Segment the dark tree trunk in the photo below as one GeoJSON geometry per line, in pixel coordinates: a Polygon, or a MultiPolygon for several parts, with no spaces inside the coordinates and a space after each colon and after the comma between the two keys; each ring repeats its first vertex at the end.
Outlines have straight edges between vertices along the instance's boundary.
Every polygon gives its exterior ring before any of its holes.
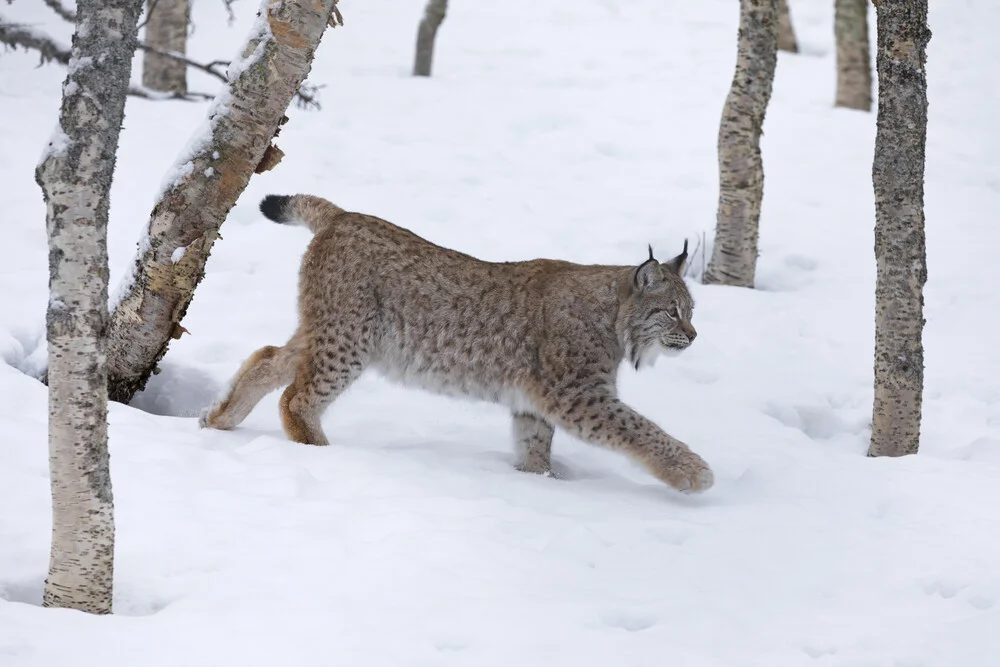
{"type": "Polygon", "coordinates": [[[869,456],[896,456],[918,452],[923,384],[923,289],[926,279],[926,258],[923,199],[927,115],[926,50],[931,34],[927,24],[927,0],[879,0],[877,6],[877,67],[879,83],[877,129],[873,168],[873,183],[875,195],[875,252],[877,263],[873,425],[869,456]]]}
{"type": "Polygon", "coordinates": [[[437,30],[445,18],[447,10],[447,0],[428,0],[423,17],[419,25],[413,74],[417,76],[430,76],[431,72],[434,47],[437,30]]]}

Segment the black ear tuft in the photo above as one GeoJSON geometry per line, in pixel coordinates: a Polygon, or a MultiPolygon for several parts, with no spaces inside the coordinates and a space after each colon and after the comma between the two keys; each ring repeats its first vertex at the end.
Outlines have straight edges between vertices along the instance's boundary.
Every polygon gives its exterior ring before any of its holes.
{"type": "Polygon", "coordinates": [[[272,195],[267,196],[261,200],[259,207],[262,214],[269,219],[275,222],[284,223],[289,221],[290,205],[292,197],[284,195],[272,195]]]}
{"type": "Polygon", "coordinates": [[[670,260],[664,263],[663,266],[667,268],[677,275],[682,275],[688,256],[688,241],[685,239],[682,253],[670,260]]]}
{"type": "Polygon", "coordinates": [[[651,245],[649,245],[649,258],[637,267],[633,277],[634,285],[641,290],[660,280],[662,277],[659,271],[659,265],[654,258],[651,245]]]}

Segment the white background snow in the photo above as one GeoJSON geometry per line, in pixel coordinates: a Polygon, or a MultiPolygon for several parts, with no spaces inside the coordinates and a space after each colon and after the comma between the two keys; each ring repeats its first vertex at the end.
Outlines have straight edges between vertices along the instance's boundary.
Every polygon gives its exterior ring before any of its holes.
{"type": "MultiPolygon", "coordinates": [[[[697,498],[675,494],[624,459],[557,434],[554,450],[564,481],[513,471],[508,418],[502,409],[397,388],[367,375],[326,414],[324,425],[334,445],[320,450],[287,442],[271,395],[232,433],[198,430],[195,417],[255,348],[282,343],[295,327],[296,274],[309,232],[272,225],[255,208],[263,194],[305,192],[396,222],[436,242],[492,260],[557,257],[580,262],[639,263],[649,242],[665,258],[715,226],[717,124],[735,63],[736,0],[540,0],[530,3],[454,2],[439,34],[432,79],[409,77],[422,0],[342,0],[345,27],[327,31],[309,80],[324,87],[321,112],[292,111],[278,143],[287,156],[276,170],[254,178],[226,223],[184,325],[192,333],[173,343],[159,373],[131,407],[111,404],[110,439],[117,527],[115,616],[101,617],[38,607],[47,566],[50,531],[45,388],[28,374],[44,365],[44,311],[48,301],[44,209],[32,172],[55,124],[65,70],[24,53],[0,52],[0,177],[3,260],[0,269],[0,518],[0,665],[189,665],[528,666],[574,665],[992,667],[1000,664],[1000,299],[1000,143],[996,129],[999,8],[990,0],[931,2],[926,192],[928,255],[925,400],[921,454],[901,460],[866,459],[872,398],[874,291],[872,160],[876,115],[834,109],[833,2],[790,1],[802,54],[781,54],[762,144],[766,177],[757,290],[692,285],[699,338],[690,351],[640,374],[622,369],[621,395],[705,457],[716,471],[717,487],[697,498]]],[[[207,104],[129,99],[113,189],[109,238],[113,292],[130,265],[160,181],[205,115],[207,104]]],[[[221,2],[195,2],[191,55],[205,61],[235,56],[253,22],[256,2],[241,0],[230,28],[221,2]]],[[[2,12],[69,41],[72,29],[35,0],[17,0],[2,12]]],[[[192,71],[190,88],[214,92],[218,82],[192,71]]]]}

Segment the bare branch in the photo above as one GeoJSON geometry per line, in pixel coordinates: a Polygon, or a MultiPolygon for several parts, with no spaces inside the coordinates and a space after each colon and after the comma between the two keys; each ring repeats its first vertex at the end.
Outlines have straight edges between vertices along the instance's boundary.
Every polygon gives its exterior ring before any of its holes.
{"type": "Polygon", "coordinates": [[[10,23],[0,16],[0,43],[12,48],[22,47],[26,50],[33,50],[40,53],[42,63],[53,61],[68,65],[70,58],[70,49],[56,41],[44,33],[24,25],[10,23]]]}
{"type": "Polygon", "coordinates": [[[211,100],[215,97],[213,94],[198,92],[188,92],[184,94],[156,91],[137,85],[131,85],[128,90],[128,95],[131,96],[154,101],[169,100],[194,101],[202,101],[211,100]]]}
{"type": "Polygon", "coordinates": [[[322,108],[319,101],[319,90],[326,85],[315,85],[307,82],[303,82],[293,98],[297,108],[308,110],[318,110],[322,108]]]}
{"type": "Polygon", "coordinates": [[[72,22],[76,21],[76,11],[62,4],[61,0],[43,0],[43,2],[62,18],[67,21],[72,22]]]}
{"type": "Polygon", "coordinates": [[[157,4],[158,0],[150,0],[147,6],[145,17],[139,24],[136,28],[140,29],[146,26],[149,21],[152,14],[157,4]]]}
{"type": "MultiPolygon", "coordinates": [[[[69,63],[70,49],[42,32],[26,26],[8,22],[0,15],[0,43],[12,48],[18,47],[39,52],[43,63],[54,61],[64,65],[69,63]]],[[[223,82],[228,82],[226,73],[217,68],[228,67],[230,61],[216,60],[206,64],[199,63],[180,55],[139,43],[136,48],[180,61],[190,67],[206,73],[223,82]]],[[[160,92],[139,86],[130,86],[127,95],[152,100],[174,100],[197,101],[214,99],[214,95],[200,92],[189,92],[184,95],[160,92]]],[[[310,84],[305,81],[295,94],[294,101],[298,108],[308,110],[319,110],[321,106],[319,99],[319,90],[326,86],[310,84]]]]}
{"type": "Polygon", "coordinates": [[[158,49],[141,42],[138,46],[139,50],[150,52],[168,58],[182,62],[188,66],[204,72],[224,82],[228,81],[224,72],[220,72],[214,69],[215,66],[228,65],[228,61],[214,61],[207,65],[202,64],[187,58],[179,54],[158,49]]]}
{"type": "Polygon", "coordinates": [[[235,14],[232,8],[232,5],[235,0],[222,0],[224,5],[227,12],[227,24],[231,27],[236,19],[235,14]]]}

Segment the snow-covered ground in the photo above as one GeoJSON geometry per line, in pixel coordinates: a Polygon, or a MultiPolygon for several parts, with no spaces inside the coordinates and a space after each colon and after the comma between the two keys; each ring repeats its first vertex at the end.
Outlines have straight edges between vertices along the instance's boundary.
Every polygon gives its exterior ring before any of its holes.
{"type": "MultiPolygon", "coordinates": [[[[673,493],[624,459],[557,434],[554,457],[568,479],[539,478],[512,470],[508,417],[502,409],[403,390],[367,375],[326,414],[331,448],[306,448],[284,439],[273,394],[233,433],[198,430],[195,417],[257,346],[283,342],[295,326],[295,275],[309,232],[271,225],[255,209],[264,193],[310,192],[409,227],[426,238],[494,261],[554,256],[581,262],[641,262],[648,242],[664,257],[715,227],[717,123],[734,64],[737,9],[735,0],[541,0],[531,3],[454,2],[441,29],[431,80],[408,76],[422,0],[341,0],[346,26],[327,32],[310,79],[323,85],[321,112],[292,111],[278,143],[287,155],[277,170],[255,177],[226,224],[184,325],[192,333],[173,344],[159,374],[132,407],[111,405],[111,449],[117,528],[115,612],[110,618],[39,607],[50,538],[45,387],[27,375],[42,363],[47,271],[43,205],[32,171],[55,122],[64,70],[25,53],[0,53],[0,178],[3,261],[0,270],[0,550],[0,665],[222,665],[495,666],[572,665],[994,667],[1000,663],[1000,353],[993,330],[998,323],[1000,172],[995,27],[1000,11],[991,0],[932,2],[926,195],[929,279],[926,289],[926,386],[921,454],[901,460],[866,459],[872,392],[874,258],[871,171],[875,115],[834,109],[832,2],[791,1],[802,54],[781,54],[763,141],[766,178],[757,291],[692,284],[699,338],[691,350],[641,373],[622,370],[622,397],[702,454],[716,470],[716,487],[695,498],[673,493]]],[[[206,104],[128,100],[109,226],[113,286],[124,275],[164,174],[205,114],[206,104]]],[[[256,11],[254,0],[240,0],[230,28],[221,2],[196,2],[191,54],[206,61],[236,54],[256,11]]],[[[0,12],[70,40],[71,29],[36,0],[18,0],[0,12]]],[[[193,72],[190,87],[214,92],[217,82],[193,72]]]]}

